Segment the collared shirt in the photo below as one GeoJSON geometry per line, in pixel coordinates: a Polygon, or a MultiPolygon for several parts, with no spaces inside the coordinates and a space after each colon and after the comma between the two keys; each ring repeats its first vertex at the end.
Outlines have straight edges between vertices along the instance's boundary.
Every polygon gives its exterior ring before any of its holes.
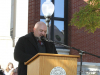
{"type": "Polygon", "coordinates": [[[43,41],[41,41],[37,38],[39,37],[34,37],[37,39],[37,43],[39,51],[39,53],[46,53],[46,49],[44,43],[43,45],[43,41]]]}

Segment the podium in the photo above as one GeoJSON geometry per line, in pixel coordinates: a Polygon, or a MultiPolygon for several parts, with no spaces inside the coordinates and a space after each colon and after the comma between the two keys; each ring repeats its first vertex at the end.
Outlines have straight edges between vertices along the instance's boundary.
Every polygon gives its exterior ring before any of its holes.
{"type": "Polygon", "coordinates": [[[56,54],[43,53],[39,53],[37,54],[29,60],[26,62],[25,61],[25,65],[27,65],[27,75],[77,75],[77,58],[81,57],[78,55],[70,55],[56,54]]]}

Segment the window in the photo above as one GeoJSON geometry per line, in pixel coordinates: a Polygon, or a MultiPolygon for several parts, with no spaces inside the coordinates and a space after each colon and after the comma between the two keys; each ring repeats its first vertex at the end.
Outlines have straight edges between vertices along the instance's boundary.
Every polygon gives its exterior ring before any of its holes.
{"type": "MultiPolygon", "coordinates": [[[[67,45],[68,41],[67,42],[68,37],[68,23],[67,19],[68,15],[68,10],[67,12],[68,8],[68,1],[66,0],[51,0],[53,3],[55,7],[54,13],[51,17],[51,19],[49,23],[50,26],[48,27],[50,27],[49,30],[50,33],[49,34],[51,40],[59,42],[67,45]],[[67,35],[65,35],[66,33],[67,35]]],[[[40,11],[40,21],[42,21],[46,23],[45,20],[44,16],[42,12],[42,8],[41,10],[42,4],[47,0],[41,0],[40,11]]],[[[61,46],[56,44],[56,47],[63,47],[61,46]]]]}
{"type": "Polygon", "coordinates": [[[54,4],[55,2],[55,8],[54,17],[57,17],[64,18],[64,0],[55,0],[54,4]]]}

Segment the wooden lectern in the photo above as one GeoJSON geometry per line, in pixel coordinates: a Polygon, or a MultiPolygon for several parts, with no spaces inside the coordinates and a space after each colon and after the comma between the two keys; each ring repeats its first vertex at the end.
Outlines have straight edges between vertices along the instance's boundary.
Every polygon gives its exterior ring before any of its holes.
{"type": "Polygon", "coordinates": [[[55,54],[41,53],[39,53],[37,54],[29,60],[26,62],[25,61],[25,65],[27,65],[27,75],[50,75],[51,71],[54,67],[59,67],[63,68],[66,73],[66,75],[77,75],[77,58],[81,57],[78,55],[69,55],[55,54]]]}

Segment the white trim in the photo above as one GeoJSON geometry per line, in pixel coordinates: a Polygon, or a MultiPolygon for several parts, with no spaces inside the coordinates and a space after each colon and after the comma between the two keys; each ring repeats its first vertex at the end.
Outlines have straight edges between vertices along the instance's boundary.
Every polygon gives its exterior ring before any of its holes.
{"type": "MultiPolygon", "coordinates": [[[[100,63],[96,63],[90,62],[82,62],[82,66],[89,66],[98,67],[96,66],[100,67],[100,63]]],[[[77,62],[77,65],[80,65],[80,62],[77,62]]]]}
{"type": "Polygon", "coordinates": [[[69,55],[70,50],[68,49],[56,49],[59,55],[60,54],[64,54],[69,55]]]}

